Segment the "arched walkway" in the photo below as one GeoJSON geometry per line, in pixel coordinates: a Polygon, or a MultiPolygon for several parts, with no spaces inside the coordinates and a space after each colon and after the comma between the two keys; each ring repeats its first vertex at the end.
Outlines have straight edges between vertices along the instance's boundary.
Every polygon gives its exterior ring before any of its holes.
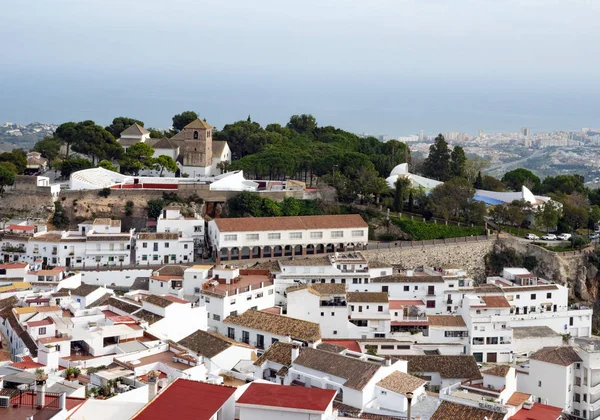
{"type": "Polygon", "coordinates": [[[302,246],[300,245],[296,245],[294,248],[294,255],[298,256],[301,255],[302,255],[302,246]]]}
{"type": "Polygon", "coordinates": [[[287,256],[292,256],[292,247],[291,245],[287,245],[286,244],[284,252],[285,251],[284,255],[287,256]]]}
{"type": "Polygon", "coordinates": [[[240,259],[240,251],[238,247],[234,247],[232,248],[231,249],[231,260],[236,260],[240,259]]]}
{"type": "Polygon", "coordinates": [[[335,246],[332,244],[327,244],[326,248],[326,252],[329,253],[331,253],[335,251],[335,246]]]}
{"type": "Polygon", "coordinates": [[[252,251],[251,258],[260,258],[260,247],[256,246],[252,248],[252,251]]]}
{"type": "Polygon", "coordinates": [[[317,254],[321,254],[325,253],[325,246],[322,244],[318,244],[316,248],[316,252],[317,254]]]}
{"type": "Polygon", "coordinates": [[[314,245],[310,244],[309,244],[306,249],[306,251],[307,255],[311,255],[315,254],[315,249],[314,245]]]}
{"type": "Polygon", "coordinates": [[[281,257],[283,251],[281,246],[275,246],[273,249],[273,256],[276,257],[281,257]]]}
{"type": "Polygon", "coordinates": [[[272,257],[272,250],[271,246],[265,246],[263,249],[263,255],[265,258],[269,258],[272,257]]]}

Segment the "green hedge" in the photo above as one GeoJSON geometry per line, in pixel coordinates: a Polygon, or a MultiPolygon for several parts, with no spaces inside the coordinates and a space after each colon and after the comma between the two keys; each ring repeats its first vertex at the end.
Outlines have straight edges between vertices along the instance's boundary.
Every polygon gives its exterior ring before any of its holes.
{"type": "Polygon", "coordinates": [[[413,240],[425,240],[440,239],[460,237],[482,235],[483,233],[483,227],[479,226],[472,227],[462,226],[456,226],[441,224],[428,223],[420,221],[392,218],[392,222],[404,232],[412,237],[413,240]]]}

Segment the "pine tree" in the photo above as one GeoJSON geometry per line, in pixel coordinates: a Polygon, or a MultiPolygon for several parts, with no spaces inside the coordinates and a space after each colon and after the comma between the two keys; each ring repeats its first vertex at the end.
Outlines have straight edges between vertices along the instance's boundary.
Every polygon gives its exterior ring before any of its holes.
{"type": "Polygon", "coordinates": [[[442,181],[446,181],[452,177],[450,171],[450,158],[451,154],[449,149],[448,144],[445,140],[443,135],[439,134],[436,138],[433,145],[430,146],[428,157],[425,160],[423,166],[423,171],[425,176],[442,181]]]}

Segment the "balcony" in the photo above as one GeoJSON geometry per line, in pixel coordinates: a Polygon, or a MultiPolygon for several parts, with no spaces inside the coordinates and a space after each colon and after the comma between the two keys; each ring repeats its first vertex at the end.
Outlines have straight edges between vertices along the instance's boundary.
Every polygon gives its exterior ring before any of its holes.
{"type": "Polygon", "coordinates": [[[86,250],[86,254],[91,256],[94,255],[106,256],[121,255],[125,256],[126,255],[130,255],[130,250],[115,250],[103,249],[97,250],[86,250]]]}
{"type": "Polygon", "coordinates": [[[8,253],[25,253],[26,251],[25,247],[21,246],[12,246],[8,245],[2,247],[2,251],[8,253]]]}
{"type": "Polygon", "coordinates": [[[320,306],[323,307],[345,307],[347,306],[347,302],[345,301],[320,301],[320,306]]]}

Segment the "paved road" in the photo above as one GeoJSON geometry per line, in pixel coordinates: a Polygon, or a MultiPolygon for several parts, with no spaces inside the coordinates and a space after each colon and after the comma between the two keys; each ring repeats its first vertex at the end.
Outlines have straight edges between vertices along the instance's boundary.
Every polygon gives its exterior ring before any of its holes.
{"type": "Polygon", "coordinates": [[[505,172],[515,169],[520,166],[524,163],[533,158],[536,158],[544,154],[544,150],[537,150],[529,156],[519,159],[515,161],[498,164],[485,169],[485,173],[490,173],[499,170],[505,172]]]}

